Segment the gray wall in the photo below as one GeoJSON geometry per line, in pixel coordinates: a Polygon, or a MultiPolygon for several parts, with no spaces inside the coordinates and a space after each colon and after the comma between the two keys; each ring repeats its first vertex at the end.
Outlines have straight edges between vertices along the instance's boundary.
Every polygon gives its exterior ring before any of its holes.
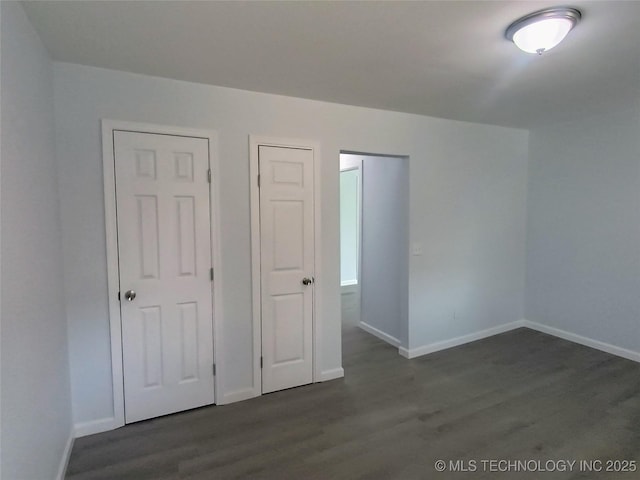
{"type": "Polygon", "coordinates": [[[640,93],[628,109],[609,114],[535,130],[530,133],[529,162],[526,310],[525,315],[527,319],[620,347],[640,352],[640,93]]]}
{"type": "Polygon", "coordinates": [[[409,259],[409,330],[418,346],[521,319],[524,276],[524,243],[527,131],[489,126],[250,92],[61,63],[54,64],[56,124],[64,247],[66,304],[69,322],[71,371],[75,422],[81,423],[105,419],[113,415],[110,362],[102,166],[99,120],[104,118],[216,129],[220,139],[222,288],[225,344],[219,368],[226,370],[221,394],[247,389],[252,384],[248,134],[317,140],[321,145],[322,219],[322,277],[317,279],[323,293],[319,300],[324,308],[322,368],[328,370],[341,367],[340,287],[339,282],[339,156],[341,150],[400,154],[410,156],[410,236],[425,245],[425,255],[409,259]],[[469,308],[453,322],[450,314],[461,301],[469,308]],[[449,291],[443,301],[441,284],[449,291]]]}
{"type": "Polygon", "coordinates": [[[1,260],[1,362],[2,368],[1,391],[1,478],[11,480],[55,478],[72,431],[66,321],[64,307],[62,253],[54,138],[53,81],[52,65],[36,33],[28,22],[20,5],[13,2],[1,2],[1,42],[2,46],[1,91],[2,134],[1,143],[1,227],[2,231],[1,260]]]}
{"type": "Polygon", "coordinates": [[[409,160],[405,158],[362,156],[363,197],[362,214],[362,256],[361,295],[362,301],[361,321],[398,340],[401,345],[407,346],[408,302],[408,272],[409,254],[408,250],[409,212],[409,160]]]}
{"type": "Polygon", "coordinates": [[[523,314],[525,267],[526,204],[528,133],[523,131],[519,141],[498,131],[481,131],[470,126],[457,132],[431,128],[423,132],[417,158],[410,154],[410,244],[419,243],[423,244],[423,256],[410,256],[409,311],[409,347],[414,348],[477,332],[521,319],[523,314]]]}

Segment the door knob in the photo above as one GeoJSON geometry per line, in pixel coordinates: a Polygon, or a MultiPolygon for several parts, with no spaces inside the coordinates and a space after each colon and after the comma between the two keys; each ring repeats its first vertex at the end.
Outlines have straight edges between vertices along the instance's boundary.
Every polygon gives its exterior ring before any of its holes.
{"type": "Polygon", "coordinates": [[[306,286],[312,283],[314,283],[314,281],[313,277],[311,278],[306,277],[302,279],[302,284],[306,286]]]}
{"type": "Polygon", "coordinates": [[[124,296],[126,300],[130,302],[134,300],[136,297],[136,293],[134,290],[130,290],[126,292],[125,292],[124,296]]]}

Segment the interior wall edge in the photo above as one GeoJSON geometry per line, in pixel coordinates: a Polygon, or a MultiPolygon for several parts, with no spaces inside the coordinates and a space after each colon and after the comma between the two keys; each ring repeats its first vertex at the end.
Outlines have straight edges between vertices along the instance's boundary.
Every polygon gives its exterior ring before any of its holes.
{"type": "Polygon", "coordinates": [[[84,422],[76,423],[74,426],[74,434],[75,438],[80,438],[86,436],[113,430],[122,426],[122,424],[114,417],[108,417],[100,419],[84,422]]]}
{"type": "Polygon", "coordinates": [[[610,354],[640,363],[640,352],[618,346],[598,340],[580,335],[548,325],[524,319],[526,320],[522,320],[524,327],[544,333],[569,341],[602,351],[610,354]]]}
{"type": "Polygon", "coordinates": [[[518,320],[516,321],[500,325],[447,340],[433,343],[408,349],[403,347],[398,348],[400,355],[408,359],[412,359],[421,356],[455,347],[486,338],[515,329],[524,327],[524,320],[518,320]]]}
{"type": "Polygon", "coordinates": [[[2,136],[1,140],[2,168],[2,301],[1,309],[2,323],[2,384],[1,391],[2,415],[0,468],[4,479],[56,478],[70,449],[73,428],[68,349],[67,319],[63,284],[62,231],[60,209],[60,190],[57,180],[57,167],[53,73],[53,62],[44,44],[26,16],[21,2],[0,2],[2,57],[2,136]]]}
{"type": "Polygon", "coordinates": [[[74,443],[75,438],[74,434],[74,430],[71,430],[64,450],[61,458],[56,479],[57,480],[65,480],[66,473],[70,458],[74,443]]]}
{"type": "Polygon", "coordinates": [[[359,323],[359,327],[366,332],[371,334],[391,345],[395,347],[400,347],[401,343],[399,339],[392,336],[376,328],[361,320],[359,323]]]}

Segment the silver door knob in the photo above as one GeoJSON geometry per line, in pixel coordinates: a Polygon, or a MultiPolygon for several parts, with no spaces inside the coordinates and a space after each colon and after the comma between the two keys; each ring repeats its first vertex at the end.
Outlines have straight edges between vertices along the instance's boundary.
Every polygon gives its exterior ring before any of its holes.
{"type": "Polygon", "coordinates": [[[312,279],[306,277],[302,279],[302,284],[306,286],[312,283],[312,279]]]}
{"type": "Polygon", "coordinates": [[[130,302],[134,300],[136,297],[136,293],[134,290],[130,290],[126,292],[125,292],[124,296],[126,300],[130,302]]]}

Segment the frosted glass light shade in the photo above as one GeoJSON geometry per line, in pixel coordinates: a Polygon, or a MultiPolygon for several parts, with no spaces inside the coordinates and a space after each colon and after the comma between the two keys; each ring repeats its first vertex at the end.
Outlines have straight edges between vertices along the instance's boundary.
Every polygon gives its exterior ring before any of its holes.
{"type": "Polygon", "coordinates": [[[555,8],[544,10],[530,14],[512,23],[505,32],[505,36],[512,41],[522,50],[528,53],[536,53],[540,54],[553,48],[561,42],[580,19],[581,15],[579,11],[571,8],[555,8]]]}
{"type": "Polygon", "coordinates": [[[528,53],[539,53],[550,50],[561,42],[569,32],[573,26],[573,22],[567,19],[562,18],[556,19],[552,18],[550,19],[544,19],[526,26],[516,32],[513,37],[513,42],[522,50],[528,53]]]}

